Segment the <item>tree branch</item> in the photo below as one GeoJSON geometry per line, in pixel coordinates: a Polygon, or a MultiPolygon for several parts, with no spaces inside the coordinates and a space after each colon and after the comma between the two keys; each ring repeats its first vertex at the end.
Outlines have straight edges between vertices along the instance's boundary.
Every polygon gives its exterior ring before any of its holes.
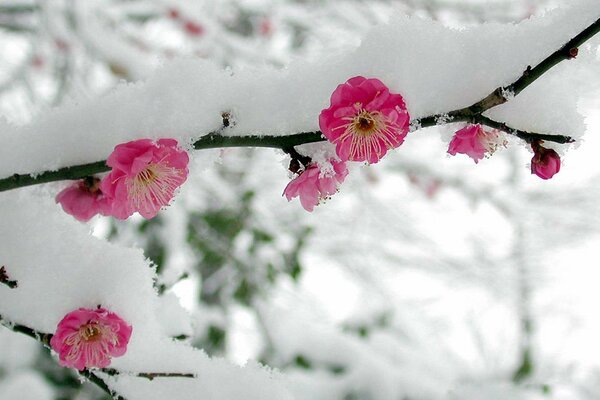
{"type": "Polygon", "coordinates": [[[420,119],[415,121],[415,125],[422,127],[426,127],[438,125],[438,121],[444,119],[448,122],[468,121],[474,116],[479,115],[488,110],[499,105],[507,102],[512,97],[516,97],[524,90],[556,65],[563,61],[576,58],[579,47],[594,36],[600,31],[600,18],[574,37],[563,46],[551,54],[533,68],[529,66],[516,81],[509,85],[498,88],[483,99],[470,106],[447,113],[438,114],[420,119]]]}
{"type": "Polygon", "coordinates": [[[39,184],[63,180],[71,180],[82,179],[88,176],[109,171],[110,169],[105,163],[105,161],[99,161],[97,162],[62,168],[54,171],[46,171],[36,175],[22,174],[15,174],[7,178],[0,179],[0,192],[3,191],[39,184]]]}
{"type": "MultiPolygon", "coordinates": [[[[600,18],[577,35],[534,67],[528,67],[516,81],[509,85],[498,88],[481,100],[467,107],[444,113],[437,114],[417,119],[411,122],[412,129],[418,129],[440,125],[452,122],[478,122],[499,129],[508,129],[508,133],[512,134],[528,142],[535,140],[542,140],[564,144],[574,141],[569,136],[559,135],[549,135],[522,131],[509,127],[501,122],[494,121],[482,115],[483,112],[506,102],[511,98],[518,95],[525,89],[559,63],[576,57],[578,47],[600,32],[600,18]]],[[[226,136],[219,131],[202,136],[193,145],[195,150],[228,147],[264,147],[284,149],[289,149],[302,144],[325,141],[321,131],[300,133],[284,136],[262,136],[258,135],[238,136],[226,136]]],[[[0,192],[32,185],[56,181],[82,179],[88,176],[109,171],[104,160],[92,163],[62,168],[54,171],[45,171],[36,175],[24,174],[16,174],[0,180],[0,192]]]]}

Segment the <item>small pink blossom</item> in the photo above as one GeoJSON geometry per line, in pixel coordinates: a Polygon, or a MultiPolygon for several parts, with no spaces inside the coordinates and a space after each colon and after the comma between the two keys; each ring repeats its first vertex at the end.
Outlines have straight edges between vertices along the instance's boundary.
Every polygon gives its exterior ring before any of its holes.
{"type": "Polygon", "coordinates": [[[271,20],[267,17],[262,20],[259,27],[259,31],[262,36],[270,36],[273,32],[273,24],[271,20]]]}
{"type": "Polygon", "coordinates": [[[195,22],[190,20],[191,21],[185,21],[183,25],[185,32],[186,32],[191,36],[201,36],[204,34],[205,30],[203,26],[195,22]]]}
{"type": "Polygon", "coordinates": [[[555,150],[542,147],[540,144],[535,142],[531,145],[534,151],[534,155],[531,162],[531,173],[536,175],[542,179],[547,180],[551,178],[560,171],[561,162],[560,157],[555,150]]]}
{"type": "Polygon", "coordinates": [[[167,206],[174,196],[176,190],[187,180],[189,158],[187,153],[179,147],[175,139],[161,139],[156,142],[149,139],[141,139],[118,145],[107,159],[107,165],[113,169],[101,182],[101,190],[110,200],[112,204],[110,214],[119,219],[126,219],[137,211],[144,217],[149,219],[155,217],[161,208],[167,206]]]}
{"type": "Polygon", "coordinates": [[[322,171],[317,164],[312,163],[286,186],[284,190],[284,194],[289,201],[296,197],[300,197],[300,201],[302,205],[307,211],[312,212],[314,208],[321,200],[331,196],[336,193],[338,187],[344,180],[348,173],[346,165],[344,161],[338,162],[331,159],[332,171],[322,171]]]}
{"type": "Polygon", "coordinates": [[[94,177],[89,177],[85,179],[75,182],[60,192],[55,198],[56,202],[60,204],[65,212],[73,216],[80,221],[85,222],[97,214],[105,215],[110,209],[109,201],[99,188],[100,180],[94,177]]]}
{"type": "Polygon", "coordinates": [[[477,124],[475,125],[469,125],[456,132],[449,145],[448,149],[448,153],[454,156],[458,153],[465,154],[473,159],[477,163],[487,155],[493,154],[498,148],[507,144],[506,140],[501,132],[496,130],[490,131],[485,131],[481,125],[477,124]]]}
{"type": "Polygon", "coordinates": [[[125,354],[133,328],[117,315],[103,308],[91,309],[80,308],[67,314],[58,324],[57,329],[50,341],[51,348],[58,353],[60,365],[81,370],[88,368],[104,368],[110,365],[112,357],[118,357],[125,354]]]}
{"type": "Polygon", "coordinates": [[[403,97],[399,94],[392,94],[386,85],[378,79],[374,78],[367,79],[361,76],[357,76],[338,86],[331,96],[331,104],[329,108],[322,110],[319,119],[320,129],[328,140],[335,144],[337,153],[342,161],[365,161],[370,164],[378,162],[388,151],[401,145],[408,132],[410,119],[403,97]]]}

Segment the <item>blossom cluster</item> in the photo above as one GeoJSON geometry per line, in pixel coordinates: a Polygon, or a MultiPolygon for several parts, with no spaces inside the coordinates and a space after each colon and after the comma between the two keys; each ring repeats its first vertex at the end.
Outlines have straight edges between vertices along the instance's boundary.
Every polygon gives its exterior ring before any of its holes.
{"type": "MultiPolygon", "coordinates": [[[[298,175],[284,188],[284,195],[290,201],[297,196],[306,211],[311,211],[323,200],[335,194],[348,175],[347,162],[377,163],[391,150],[400,146],[409,132],[410,116],[401,94],[393,93],[380,79],[357,76],[338,86],[331,95],[330,106],[322,111],[319,117],[319,126],[325,138],[335,146],[336,156],[318,164],[294,151],[290,170],[298,175]]],[[[157,140],[141,139],[117,145],[106,161],[111,170],[103,178],[89,177],[74,183],[60,192],[55,198],[65,211],[81,221],[86,221],[98,214],[124,219],[137,212],[145,218],[152,218],[173,199],[178,189],[187,180],[189,158],[187,153],[179,147],[176,140],[166,138],[157,140]]],[[[89,368],[104,368],[111,364],[111,358],[124,355],[132,333],[132,327],[118,315],[100,306],[96,309],[80,308],[67,314],[59,323],[49,345],[58,354],[61,365],[82,370],[89,368]]],[[[465,154],[477,163],[508,144],[504,133],[498,130],[488,130],[478,124],[468,124],[454,133],[447,150],[450,155],[465,154]]],[[[532,141],[531,145],[534,155],[531,161],[531,173],[543,179],[550,179],[560,171],[561,160],[555,150],[543,147],[541,141],[532,141]]],[[[437,184],[431,187],[432,194],[437,184]]]]}
{"type": "Polygon", "coordinates": [[[144,218],[154,218],[161,208],[168,205],[174,196],[176,191],[187,179],[189,158],[187,153],[179,147],[175,139],[161,139],[155,142],[149,139],[141,139],[117,145],[106,161],[111,170],[102,180],[92,177],[74,183],[59,193],[56,198],[65,211],[81,221],[86,221],[98,214],[124,219],[138,211],[144,218]]]}
{"type": "MultiPolygon", "coordinates": [[[[329,160],[335,173],[325,172],[315,163],[310,162],[300,170],[292,169],[298,176],[290,182],[283,192],[288,200],[298,196],[302,205],[307,211],[312,211],[316,205],[333,194],[344,180],[348,172],[345,163],[349,161],[361,161],[370,164],[377,163],[390,150],[396,148],[402,144],[409,130],[410,118],[404,99],[400,94],[394,93],[379,79],[357,76],[338,86],[331,95],[330,106],[322,111],[319,117],[320,128],[325,138],[335,145],[337,159],[329,160]]],[[[498,130],[487,130],[478,124],[470,124],[456,131],[449,144],[448,151],[449,155],[464,154],[472,158],[476,163],[508,144],[504,133],[498,130]]],[[[560,170],[560,158],[554,150],[545,149],[537,142],[532,144],[534,155],[531,164],[531,172],[544,179],[549,179],[560,170]]]]}
{"type": "Polygon", "coordinates": [[[329,108],[323,110],[319,117],[319,125],[324,136],[335,145],[338,160],[333,159],[329,160],[332,166],[333,172],[323,171],[316,163],[309,163],[285,189],[284,194],[288,200],[299,196],[302,206],[308,211],[312,211],[316,205],[336,192],[337,186],[343,182],[348,172],[345,162],[352,161],[365,162],[369,164],[377,163],[388,151],[402,145],[409,130],[410,118],[403,98],[400,94],[392,93],[380,79],[357,76],[338,86],[331,96],[329,108]]]}
{"type": "MultiPolygon", "coordinates": [[[[335,146],[336,156],[320,164],[302,156],[302,161],[293,157],[290,169],[297,175],[284,189],[284,195],[289,201],[298,196],[303,207],[309,212],[323,200],[333,195],[348,175],[347,162],[377,163],[391,150],[400,146],[409,132],[410,118],[406,104],[401,94],[393,93],[380,79],[357,76],[336,87],[331,96],[329,107],[322,110],[319,116],[319,126],[324,137],[335,146]]],[[[105,163],[112,169],[103,179],[90,177],[72,184],[57,195],[56,200],[66,212],[85,222],[97,214],[125,219],[137,212],[145,218],[152,218],[173,199],[177,190],[187,179],[189,156],[174,139],[141,139],[117,145],[105,163]]],[[[508,144],[505,134],[498,130],[487,130],[479,124],[470,124],[455,132],[447,151],[450,155],[465,154],[477,163],[508,144]]],[[[560,169],[560,158],[554,150],[542,147],[540,140],[531,143],[534,154],[531,163],[531,172],[543,179],[551,179],[560,169]]]]}

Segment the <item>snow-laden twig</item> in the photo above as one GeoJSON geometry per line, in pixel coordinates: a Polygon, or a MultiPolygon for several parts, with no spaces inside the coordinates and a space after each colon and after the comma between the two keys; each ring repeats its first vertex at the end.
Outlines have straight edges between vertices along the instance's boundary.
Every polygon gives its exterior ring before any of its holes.
{"type": "Polygon", "coordinates": [[[600,32],[600,18],[574,37],[564,45],[551,54],[533,68],[528,67],[518,79],[510,85],[498,88],[483,99],[476,103],[468,107],[449,112],[423,118],[416,122],[422,127],[432,126],[437,125],[437,119],[447,114],[447,118],[451,121],[464,121],[477,116],[481,116],[482,113],[492,108],[505,103],[511,99],[517,96],[524,90],[547,72],[562,61],[569,60],[576,58],[579,47],[600,32]]]}
{"type": "MultiPolygon", "coordinates": [[[[92,369],[85,369],[77,372],[111,396],[115,400],[127,400],[125,398],[109,388],[105,381],[96,374],[101,373],[111,376],[127,376],[147,379],[151,381],[157,378],[194,378],[197,376],[192,373],[170,372],[136,372],[122,371],[112,368],[92,369]]],[[[14,332],[23,334],[32,338],[44,345],[47,349],[51,349],[50,342],[54,335],[47,333],[43,333],[36,330],[25,325],[13,323],[7,320],[0,314],[0,326],[3,326],[14,332]]],[[[0,270],[2,272],[3,266],[0,270]]]]}
{"type": "MultiPolygon", "coordinates": [[[[553,135],[522,131],[508,126],[502,122],[492,120],[482,115],[486,111],[504,103],[517,96],[530,85],[559,63],[566,60],[574,59],[577,55],[578,47],[600,32],[600,19],[598,19],[534,67],[528,67],[518,79],[508,86],[498,88],[481,100],[467,107],[421,118],[411,121],[411,126],[417,129],[435,126],[443,123],[456,122],[477,122],[498,129],[502,129],[528,142],[538,140],[554,142],[563,144],[573,142],[572,137],[561,135],[553,135]]],[[[258,135],[238,136],[226,136],[216,131],[200,137],[194,144],[195,150],[226,147],[265,147],[287,149],[303,144],[324,141],[321,131],[300,133],[284,136],[262,136],[258,135]]],[[[79,179],[98,173],[106,172],[110,169],[103,160],[91,163],[62,168],[54,171],[45,171],[35,175],[25,174],[16,174],[0,180],[0,192],[27,186],[56,181],[79,179]]]]}

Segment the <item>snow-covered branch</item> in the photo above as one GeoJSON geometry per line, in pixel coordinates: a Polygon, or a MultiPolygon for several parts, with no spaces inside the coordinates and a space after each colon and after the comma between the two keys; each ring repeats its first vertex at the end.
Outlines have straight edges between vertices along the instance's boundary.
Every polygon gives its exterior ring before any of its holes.
{"type": "MultiPolygon", "coordinates": [[[[523,131],[486,117],[483,113],[514,98],[534,82],[559,63],[576,57],[580,46],[600,31],[600,19],[598,19],[534,67],[528,67],[518,79],[511,84],[497,89],[484,98],[467,107],[418,119],[411,122],[411,126],[416,129],[434,126],[452,122],[468,122],[479,123],[514,135],[530,143],[538,140],[560,143],[570,143],[574,141],[570,136],[562,135],[550,135],[523,131]]],[[[268,147],[284,149],[288,149],[301,144],[317,142],[325,140],[320,132],[307,132],[284,136],[255,135],[239,136],[225,136],[219,131],[201,137],[193,144],[196,150],[224,147],[268,147]]],[[[109,170],[103,160],[92,163],[72,166],[52,171],[45,171],[34,175],[26,174],[16,174],[0,180],[0,191],[4,191],[37,184],[69,179],[81,179],[94,174],[105,172],[109,170]]],[[[224,130],[229,125],[224,116],[224,130]]]]}
{"type": "MultiPolygon", "coordinates": [[[[576,57],[580,46],[600,31],[600,19],[598,19],[534,67],[528,67],[522,75],[511,84],[497,89],[484,98],[467,107],[417,119],[411,122],[411,126],[416,129],[444,124],[450,122],[468,122],[479,123],[514,135],[530,143],[538,140],[554,142],[562,144],[574,142],[571,136],[543,134],[523,131],[486,117],[483,113],[514,98],[534,82],[559,63],[576,57]]],[[[196,150],[225,147],[266,147],[288,149],[301,144],[316,142],[325,140],[320,132],[307,132],[284,136],[254,135],[225,136],[219,131],[201,137],[192,145],[196,150]]],[[[26,174],[16,174],[0,180],[0,191],[4,191],[37,184],[70,179],[80,179],[98,173],[105,172],[109,170],[104,161],[67,167],[52,171],[45,171],[34,175],[26,174]]],[[[224,123],[224,130],[229,123],[224,123]]]]}
{"type": "MultiPolygon", "coordinates": [[[[121,375],[146,379],[151,381],[157,378],[194,378],[197,376],[192,373],[168,372],[135,372],[123,371],[113,368],[102,368],[93,371],[89,369],[85,369],[77,372],[82,376],[86,378],[108,394],[115,400],[126,400],[125,398],[111,390],[102,378],[97,375],[98,372],[109,376],[119,376],[121,375]]],[[[26,335],[36,340],[50,350],[50,345],[53,335],[48,333],[43,333],[25,325],[13,323],[4,319],[0,314],[0,325],[6,327],[14,332],[26,335]]],[[[2,278],[4,271],[4,266],[0,270],[0,278],[2,278]]]]}

